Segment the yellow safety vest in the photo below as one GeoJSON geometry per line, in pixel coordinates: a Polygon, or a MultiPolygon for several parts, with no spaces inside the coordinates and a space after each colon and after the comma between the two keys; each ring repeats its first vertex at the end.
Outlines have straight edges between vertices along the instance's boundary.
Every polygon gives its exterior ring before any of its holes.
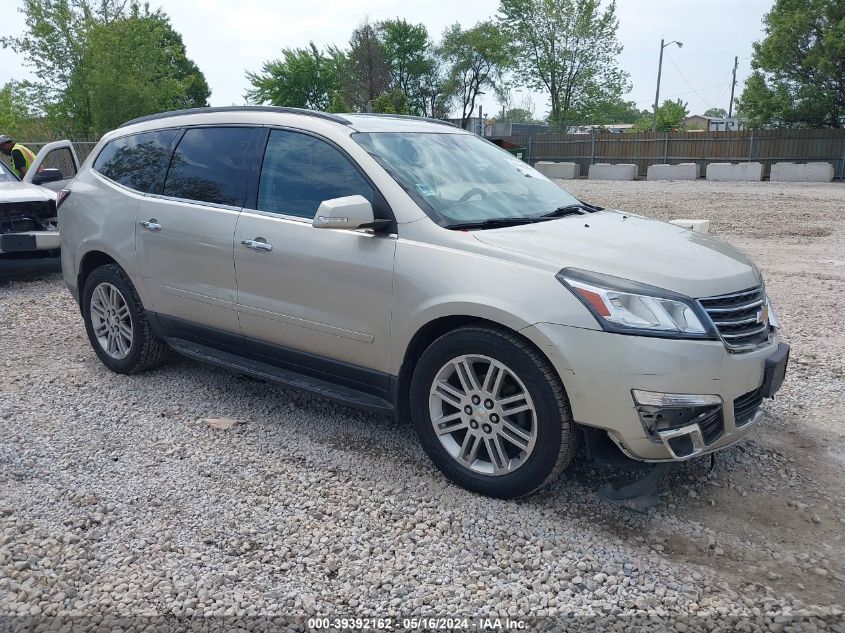
{"type": "MultiPolygon", "coordinates": [[[[19,150],[24,157],[26,170],[28,171],[36,157],[34,153],[24,145],[17,143],[12,147],[12,152],[19,150]]],[[[12,157],[11,164],[12,171],[20,178],[24,177],[18,170],[14,163],[14,159],[12,157]]]]}

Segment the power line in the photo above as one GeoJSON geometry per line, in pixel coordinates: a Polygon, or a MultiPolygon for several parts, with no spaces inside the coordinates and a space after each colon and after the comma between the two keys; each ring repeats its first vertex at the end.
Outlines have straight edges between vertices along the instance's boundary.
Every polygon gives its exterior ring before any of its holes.
{"type": "Polygon", "coordinates": [[[671,63],[675,67],[682,79],[696,96],[706,105],[710,105],[709,101],[703,97],[701,95],[692,85],[686,78],[683,73],[673,59],[667,51],[666,55],[671,63]]]}

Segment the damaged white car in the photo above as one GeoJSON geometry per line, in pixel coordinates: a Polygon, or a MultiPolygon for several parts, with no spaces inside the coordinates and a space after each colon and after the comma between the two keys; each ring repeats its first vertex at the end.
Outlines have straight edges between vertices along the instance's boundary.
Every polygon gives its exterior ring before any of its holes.
{"type": "Polygon", "coordinates": [[[79,162],[71,141],[63,140],[47,144],[38,154],[23,179],[18,178],[4,163],[0,162],[0,275],[27,273],[60,268],[59,247],[60,243],[56,213],[56,201],[60,191],[78,172],[79,162]]]}

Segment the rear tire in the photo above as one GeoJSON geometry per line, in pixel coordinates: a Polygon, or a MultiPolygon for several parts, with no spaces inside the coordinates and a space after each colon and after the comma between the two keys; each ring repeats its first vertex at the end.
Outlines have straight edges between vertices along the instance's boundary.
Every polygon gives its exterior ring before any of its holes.
{"type": "Polygon", "coordinates": [[[512,332],[488,326],[466,326],[448,333],[435,340],[421,356],[414,370],[410,391],[411,417],[422,446],[435,465],[453,482],[469,490],[492,497],[513,498],[529,494],[552,482],[571,462],[576,447],[575,428],[564,389],[548,360],[526,340],[512,332]]]}
{"type": "Polygon", "coordinates": [[[116,373],[131,374],[142,372],[156,367],[165,360],[169,347],[155,336],[135,287],[124,271],[114,263],[97,267],[86,279],[81,299],[83,317],[87,334],[92,347],[105,366],[116,373]]]}

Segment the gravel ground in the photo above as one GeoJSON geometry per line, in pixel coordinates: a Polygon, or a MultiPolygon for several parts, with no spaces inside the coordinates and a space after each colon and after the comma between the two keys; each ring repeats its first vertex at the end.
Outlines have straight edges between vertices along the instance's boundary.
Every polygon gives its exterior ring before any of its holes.
{"type": "MultiPolygon", "coordinates": [[[[712,471],[705,460],[679,465],[667,480],[661,504],[648,515],[635,515],[601,501],[594,493],[603,482],[620,482],[625,475],[579,463],[548,491],[517,503],[481,498],[449,484],[429,464],[408,427],[372,415],[177,358],[149,374],[129,377],[108,373],[89,348],[79,312],[58,277],[0,283],[0,617],[0,630],[72,617],[77,625],[112,629],[110,617],[127,616],[122,627],[159,622],[153,616],[206,616],[205,624],[257,626],[262,617],[390,615],[401,630],[403,616],[524,617],[531,626],[558,629],[568,625],[597,630],[845,630],[842,605],[845,598],[845,342],[841,298],[845,293],[845,186],[762,183],[674,183],[574,181],[564,186],[589,201],[661,218],[708,218],[714,232],[752,254],[761,267],[793,351],[787,382],[751,439],[720,454],[712,471]],[[212,430],[201,418],[227,416],[241,421],[226,431],[212,430]]],[[[279,618],[293,630],[306,625],[279,618]]]]}

